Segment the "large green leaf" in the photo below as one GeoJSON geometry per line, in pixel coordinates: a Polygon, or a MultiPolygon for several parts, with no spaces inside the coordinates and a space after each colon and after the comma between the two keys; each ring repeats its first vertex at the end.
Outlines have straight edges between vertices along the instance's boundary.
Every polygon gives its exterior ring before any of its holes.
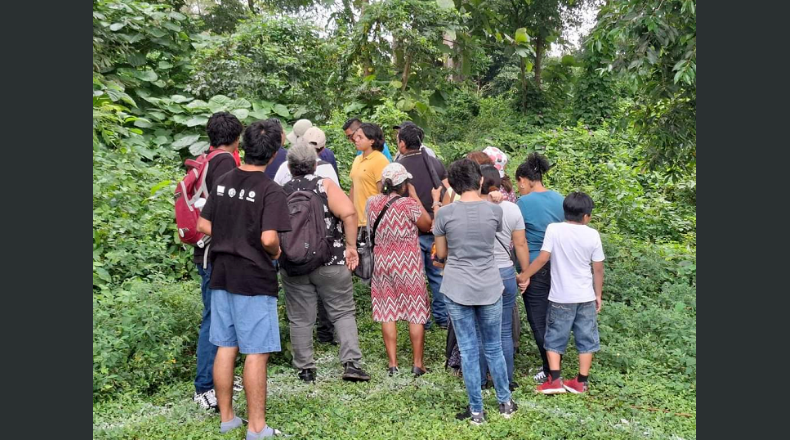
{"type": "Polygon", "coordinates": [[[151,121],[147,119],[143,118],[137,118],[134,122],[134,126],[142,128],[150,128],[152,125],[151,121]]]}
{"type": "Polygon", "coordinates": [[[189,127],[201,126],[205,125],[208,121],[208,117],[201,115],[194,115],[184,123],[189,127]]]}
{"type": "Polygon", "coordinates": [[[209,109],[209,104],[204,101],[200,100],[194,100],[190,102],[184,107],[190,110],[203,109],[209,109]]]}
{"type": "Polygon", "coordinates": [[[233,100],[225,95],[216,95],[211,98],[208,103],[209,108],[213,114],[219,111],[225,111],[229,110],[233,100]]]}
{"type": "Polygon", "coordinates": [[[158,75],[152,70],[136,70],[131,74],[135,77],[141,80],[149,82],[154,82],[158,80],[158,75]]]}
{"type": "Polygon", "coordinates": [[[245,120],[248,116],[250,112],[246,109],[235,109],[230,112],[234,115],[241,121],[245,120]]]}
{"type": "Polygon", "coordinates": [[[455,5],[453,0],[436,0],[437,5],[442,9],[451,9],[455,8],[455,5]]]}
{"type": "Polygon", "coordinates": [[[189,149],[190,153],[194,156],[201,154],[206,151],[209,147],[210,146],[208,142],[202,141],[198,141],[200,142],[196,142],[189,146],[189,149]]]}
{"type": "Polygon", "coordinates": [[[123,28],[125,25],[125,23],[114,23],[110,25],[110,30],[114,32],[119,30],[123,28]]]}
{"type": "Polygon", "coordinates": [[[232,101],[229,106],[232,108],[237,109],[248,109],[252,107],[252,104],[247,100],[243,98],[239,98],[232,101]]]}
{"type": "Polygon", "coordinates": [[[403,82],[396,80],[394,80],[389,83],[390,87],[395,88],[401,88],[403,84],[401,83],[403,82]]]}
{"type": "Polygon", "coordinates": [[[146,64],[146,60],[145,56],[139,53],[132,53],[127,56],[127,62],[131,65],[135,67],[139,67],[144,65],[146,64]]]}
{"type": "Polygon", "coordinates": [[[288,108],[281,104],[276,104],[273,109],[275,113],[279,115],[280,116],[288,118],[289,114],[288,108]]]}
{"type": "Polygon", "coordinates": [[[179,21],[186,19],[186,16],[178,12],[172,11],[171,13],[170,11],[169,17],[179,21]]]}
{"type": "Polygon", "coordinates": [[[529,41],[529,37],[527,33],[526,28],[520,28],[516,30],[515,37],[515,41],[517,44],[528,43],[529,41]]]}
{"type": "Polygon", "coordinates": [[[269,117],[270,113],[268,111],[261,109],[257,109],[259,110],[253,110],[248,112],[248,117],[252,117],[256,119],[257,120],[267,119],[269,117]]]}
{"type": "Polygon", "coordinates": [[[192,101],[194,98],[181,95],[171,95],[171,100],[176,103],[182,103],[192,101]]]}
{"type": "Polygon", "coordinates": [[[171,146],[174,149],[181,149],[191,145],[198,141],[200,137],[197,133],[192,135],[186,135],[179,139],[174,142],[171,146]]]}
{"type": "Polygon", "coordinates": [[[152,34],[154,37],[159,38],[164,37],[167,33],[159,28],[153,27],[149,29],[148,28],[148,32],[152,34]]]}

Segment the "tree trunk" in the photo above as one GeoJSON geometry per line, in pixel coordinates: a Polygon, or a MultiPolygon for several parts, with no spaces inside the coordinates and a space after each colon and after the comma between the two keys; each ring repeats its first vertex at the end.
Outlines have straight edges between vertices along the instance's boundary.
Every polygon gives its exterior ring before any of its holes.
{"type": "MultiPolygon", "coordinates": [[[[367,28],[365,35],[365,43],[363,44],[363,54],[364,58],[362,63],[363,65],[363,72],[362,74],[363,78],[372,74],[374,71],[372,59],[368,54],[364,52],[367,52],[370,45],[367,40],[367,33],[371,30],[367,28]]],[[[360,13],[360,19],[365,15],[366,8],[369,4],[369,0],[361,0],[360,13]]],[[[375,23],[372,25],[375,26],[375,23]]]]}
{"type": "Polygon", "coordinates": [[[522,111],[525,111],[527,107],[527,92],[528,84],[526,76],[526,58],[522,57],[519,57],[520,61],[520,76],[522,87],[522,98],[521,103],[522,111]]]}
{"type": "Polygon", "coordinates": [[[402,82],[401,92],[404,92],[407,86],[408,81],[410,72],[410,67],[412,59],[412,54],[410,53],[406,55],[402,77],[401,83],[402,82]]]}
{"type": "Polygon", "coordinates": [[[540,91],[541,83],[542,58],[544,49],[545,42],[545,38],[539,34],[536,41],[535,60],[534,66],[535,78],[535,82],[538,89],[540,91]]]}
{"type": "Polygon", "coordinates": [[[251,12],[254,14],[256,13],[255,8],[254,6],[255,2],[254,0],[248,0],[248,2],[247,2],[251,12]]]}

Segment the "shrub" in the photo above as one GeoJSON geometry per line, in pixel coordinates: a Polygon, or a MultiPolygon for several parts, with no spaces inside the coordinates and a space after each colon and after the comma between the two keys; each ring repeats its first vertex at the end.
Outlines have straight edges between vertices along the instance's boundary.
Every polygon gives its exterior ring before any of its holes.
{"type": "Polygon", "coordinates": [[[195,366],[194,354],[202,308],[202,304],[198,282],[190,283],[173,283],[162,277],[153,282],[134,280],[124,283],[116,289],[108,290],[93,295],[93,388],[95,400],[128,391],[150,392],[160,385],[175,378],[186,379],[193,374],[195,366]]]}

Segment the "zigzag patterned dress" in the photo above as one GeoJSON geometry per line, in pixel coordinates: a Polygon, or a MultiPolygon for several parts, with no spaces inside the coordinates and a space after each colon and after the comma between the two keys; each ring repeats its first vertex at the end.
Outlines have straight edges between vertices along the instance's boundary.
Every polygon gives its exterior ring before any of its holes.
{"type": "MultiPolygon", "coordinates": [[[[419,202],[409,197],[401,197],[388,208],[376,231],[374,254],[374,265],[371,286],[373,321],[380,322],[406,321],[416,324],[423,324],[428,321],[430,310],[428,295],[426,290],[423,257],[420,249],[416,222],[421,213],[419,202]]],[[[383,207],[396,194],[374,196],[370,198],[367,215],[371,229],[383,207]]]]}

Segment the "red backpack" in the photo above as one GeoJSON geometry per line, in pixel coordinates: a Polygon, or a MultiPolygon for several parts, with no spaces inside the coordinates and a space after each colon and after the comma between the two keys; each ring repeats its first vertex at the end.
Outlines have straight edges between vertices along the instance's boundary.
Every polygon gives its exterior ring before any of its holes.
{"type": "Polygon", "coordinates": [[[194,205],[201,198],[207,199],[209,195],[209,190],[206,183],[206,179],[211,159],[220,154],[231,154],[223,150],[216,149],[207,154],[202,154],[194,159],[187,159],[184,163],[189,171],[176,187],[174,195],[176,221],[179,235],[181,242],[203,248],[208,242],[209,237],[197,231],[197,225],[200,214],[200,209],[194,205]]]}

